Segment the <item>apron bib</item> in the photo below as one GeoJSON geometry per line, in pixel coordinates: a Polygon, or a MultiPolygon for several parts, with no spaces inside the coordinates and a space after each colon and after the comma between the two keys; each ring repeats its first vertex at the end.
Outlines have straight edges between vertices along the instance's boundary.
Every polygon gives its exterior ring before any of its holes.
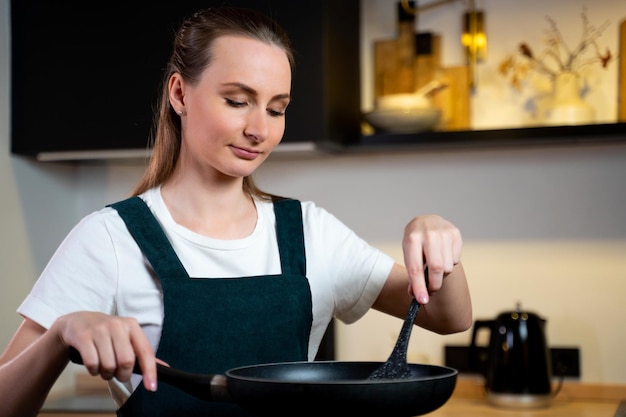
{"type": "MultiPolygon", "coordinates": [[[[161,337],[156,355],[173,367],[190,372],[223,374],[227,370],[235,367],[276,362],[307,360],[308,345],[312,321],[312,305],[310,289],[305,273],[306,263],[300,201],[294,200],[282,200],[274,202],[277,237],[282,274],[231,278],[190,278],[159,224],[143,200],[136,196],[111,205],[120,214],[131,234],[154,269],[162,285],[164,308],[164,317],[161,337]]],[[[159,382],[158,392],[151,393],[140,384],[127,401],[117,412],[118,417],[201,416],[252,416],[235,403],[202,401],[164,382],[159,382]]]]}

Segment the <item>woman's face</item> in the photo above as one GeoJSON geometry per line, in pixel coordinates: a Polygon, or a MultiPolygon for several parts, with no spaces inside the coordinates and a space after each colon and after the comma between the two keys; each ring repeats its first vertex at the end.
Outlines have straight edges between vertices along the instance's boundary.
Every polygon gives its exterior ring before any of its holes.
{"type": "Polygon", "coordinates": [[[269,155],[282,139],[285,127],[285,111],[290,101],[291,69],[287,57],[282,48],[244,37],[231,35],[218,38],[213,43],[212,60],[196,85],[188,85],[176,74],[170,82],[170,97],[174,110],[184,110],[181,116],[182,140],[179,169],[185,170],[189,168],[201,171],[203,176],[209,173],[221,177],[242,177],[250,175],[269,155]]]}

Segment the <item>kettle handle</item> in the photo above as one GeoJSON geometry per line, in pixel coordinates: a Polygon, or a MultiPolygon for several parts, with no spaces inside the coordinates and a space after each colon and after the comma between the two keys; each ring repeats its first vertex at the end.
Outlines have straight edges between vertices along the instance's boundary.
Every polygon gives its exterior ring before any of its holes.
{"type": "Polygon", "coordinates": [[[496,320],[476,320],[474,323],[469,351],[469,368],[474,372],[478,372],[484,375],[486,373],[485,368],[486,358],[479,354],[479,350],[476,344],[477,335],[479,330],[483,328],[487,328],[490,332],[496,320]]]}

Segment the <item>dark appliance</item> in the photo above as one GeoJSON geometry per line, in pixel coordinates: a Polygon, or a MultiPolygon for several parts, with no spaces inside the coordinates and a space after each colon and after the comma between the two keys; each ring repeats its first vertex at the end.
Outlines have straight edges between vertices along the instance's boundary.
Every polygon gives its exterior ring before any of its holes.
{"type": "Polygon", "coordinates": [[[487,329],[490,333],[486,362],[484,369],[486,394],[488,402],[494,405],[508,407],[532,408],[545,407],[551,403],[552,396],[551,377],[551,359],[545,331],[546,320],[535,313],[523,311],[519,304],[515,310],[501,313],[494,320],[475,320],[470,348],[472,360],[477,363],[478,346],[476,345],[477,333],[482,329],[487,329]]]}

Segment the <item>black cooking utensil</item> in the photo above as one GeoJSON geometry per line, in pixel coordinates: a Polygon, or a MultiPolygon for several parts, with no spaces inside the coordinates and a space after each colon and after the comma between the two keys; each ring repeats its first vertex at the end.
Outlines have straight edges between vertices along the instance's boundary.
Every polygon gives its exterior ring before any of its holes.
{"type": "Polygon", "coordinates": [[[421,305],[413,298],[394,348],[388,359],[367,378],[376,380],[385,379],[406,379],[411,378],[411,371],[407,362],[407,350],[412,328],[413,328],[415,319],[421,305]]]}
{"type": "MultiPolygon", "coordinates": [[[[411,333],[420,305],[415,298],[413,298],[397,340],[393,350],[386,362],[385,362],[368,377],[368,379],[375,380],[398,379],[406,379],[411,378],[411,372],[407,362],[407,351],[411,333]]],[[[428,269],[425,267],[424,274],[426,286],[428,288],[428,269]]]]}

